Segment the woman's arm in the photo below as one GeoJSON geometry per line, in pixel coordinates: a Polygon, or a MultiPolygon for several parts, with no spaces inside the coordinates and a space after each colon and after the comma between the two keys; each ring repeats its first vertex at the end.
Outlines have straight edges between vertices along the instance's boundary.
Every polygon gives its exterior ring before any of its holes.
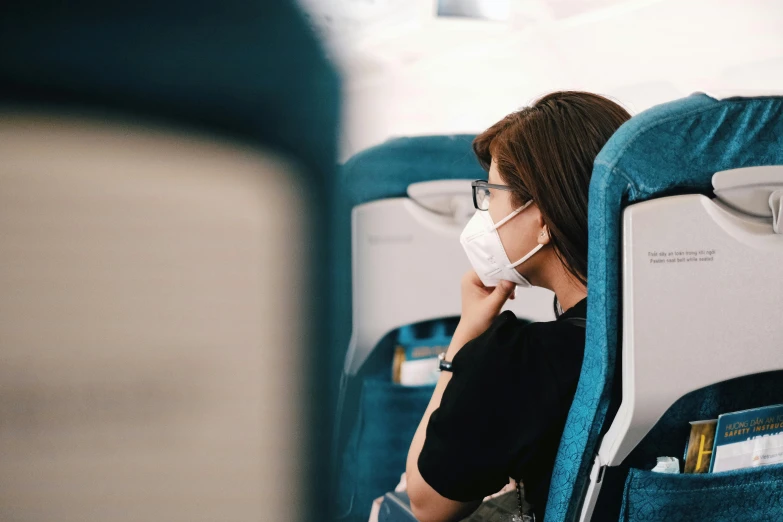
{"type": "MultiPolygon", "coordinates": [[[[448,522],[460,520],[466,517],[480,505],[481,499],[471,502],[460,502],[447,499],[435,491],[423,478],[418,469],[418,460],[425,441],[427,426],[432,412],[439,407],[443,393],[451,377],[451,372],[442,372],[440,376],[428,406],[416,431],[408,454],[406,470],[407,487],[413,513],[420,522],[448,522]]],[[[470,339],[458,327],[453,337],[447,352],[446,359],[451,361],[456,354],[470,339]]]]}
{"type": "MultiPolygon", "coordinates": [[[[481,504],[481,498],[468,502],[459,502],[443,497],[424,480],[418,469],[418,460],[426,439],[426,430],[432,413],[439,408],[443,394],[451,378],[451,372],[443,372],[440,377],[428,406],[415,434],[409,451],[406,468],[408,491],[413,513],[421,522],[448,522],[460,520],[474,511],[481,504]]],[[[471,270],[464,275],[461,282],[462,307],[462,315],[447,352],[446,358],[451,361],[460,349],[469,341],[485,332],[507,300],[514,297],[515,284],[503,280],[497,287],[491,288],[484,287],[475,271],[471,270]]],[[[458,459],[460,454],[452,457],[458,459]]]]}

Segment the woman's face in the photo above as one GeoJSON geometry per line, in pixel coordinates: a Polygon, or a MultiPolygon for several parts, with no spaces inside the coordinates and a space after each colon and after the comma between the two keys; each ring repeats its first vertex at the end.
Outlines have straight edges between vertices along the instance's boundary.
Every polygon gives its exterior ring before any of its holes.
{"type": "MultiPolygon", "coordinates": [[[[509,260],[513,263],[525,256],[541,242],[547,242],[548,238],[539,235],[544,230],[542,217],[535,201],[520,213],[497,229],[502,243],[509,260]]],[[[497,223],[518,208],[513,201],[511,192],[504,190],[490,190],[489,212],[493,222],[497,223]]],[[[535,255],[518,267],[519,273],[529,278],[534,274],[535,268],[540,262],[540,255],[535,255]]],[[[490,168],[488,178],[490,184],[506,185],[498,172],[496,163],[493,159],[490,168]]]]}

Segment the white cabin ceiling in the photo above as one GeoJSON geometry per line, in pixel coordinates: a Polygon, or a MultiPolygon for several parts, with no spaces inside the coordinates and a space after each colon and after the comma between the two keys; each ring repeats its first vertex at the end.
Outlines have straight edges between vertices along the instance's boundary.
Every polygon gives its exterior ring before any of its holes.
{"type": "Polygon", "coordinates": [[[700,90],[705,91],[730,89],[755,90],[783,89],[783,0],[510,0],[507,20],[499,21],[436,16],[436,0],[300,0],[342,74],[344,93],[342,159],[393,136],[478,131],[544,93],[562,89],[583,89],[615,97],[633,112],[700,90]]]}

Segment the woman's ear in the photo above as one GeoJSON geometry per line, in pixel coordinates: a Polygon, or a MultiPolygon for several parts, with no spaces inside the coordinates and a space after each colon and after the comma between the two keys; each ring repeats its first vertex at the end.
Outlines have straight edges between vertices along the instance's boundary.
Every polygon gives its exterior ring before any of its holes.
{"type": "Polygon", "coordinates": [[[545,245],[549,244],[550,240],[549,232],[548,227],[544,224],[540,230],[537,239],[538,244],[545,245]]]}
{"type": "Polygon", "coordinates": [[[549,230],[544,220],[543,215],[538,207],[536,207],[536,211],[535,222],[538,228],[537,241],[538,244],[545,245],[549,244],[550,241],[549,230]]]}

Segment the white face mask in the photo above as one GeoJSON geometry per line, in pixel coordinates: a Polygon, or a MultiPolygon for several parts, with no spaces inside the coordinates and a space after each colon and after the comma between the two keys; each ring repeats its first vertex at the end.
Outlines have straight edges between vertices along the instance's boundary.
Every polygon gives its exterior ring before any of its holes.
{"type": "Polygon", "coordinates": [[[521,287],[531,287],[530,282],[517,271],[516,267],[522,264],[540,250],[544,245],[540,244],[519,260],[513,263],[509,259],[504,249],[497,229],[517,215],[533,202],[529,201],[495,224],[492,220],[489,211],[477,210],[464,229],[460,237],[460,241],[474,270],[486,287],[495,287],[502,280],[508,280],[521,287]]]}

